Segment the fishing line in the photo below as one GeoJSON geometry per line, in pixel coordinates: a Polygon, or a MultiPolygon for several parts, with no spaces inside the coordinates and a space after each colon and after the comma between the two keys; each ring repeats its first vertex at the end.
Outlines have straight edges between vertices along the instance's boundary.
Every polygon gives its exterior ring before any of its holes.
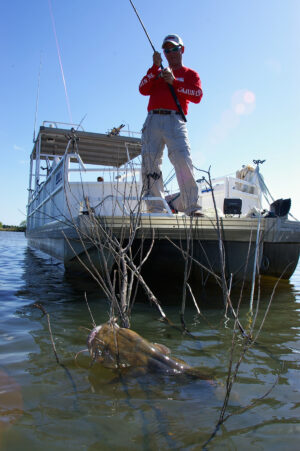
{"type": "Polygon", "coordinates": [[[51,0],[48,0],[50,13],[51,17],[54,35],[55,38],[58,55],[59,62],[61,71],[64,88],[65,92],[66,100],[69,116],[69,118],[72,125],[73,123],[71,111],[68,95],[66,83],[64,73],[61,56],[60,49],[57,36],[55,22],[53,13],[51,0]]]}
{"type": "Polygon", "coordinates": [[[33,142],[35,142],[35,134],[37,118],[38,106],[39,101],[40,83],[40,78],[42,62],[42,52],[40,56],[40,61],[38,77],[38,83],[37,92],[36,103],[35,114],[34,125],[33,138],[33,142]]]}

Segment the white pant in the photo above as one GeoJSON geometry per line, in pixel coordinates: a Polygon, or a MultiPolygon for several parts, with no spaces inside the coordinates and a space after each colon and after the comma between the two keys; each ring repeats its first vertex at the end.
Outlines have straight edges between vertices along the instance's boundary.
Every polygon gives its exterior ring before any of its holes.
{"type": "MultiPolygon", "coordinates": [[[[181,195],[181,200],[184,208],[184,212],[189,215],[193,211],[201,208],[199,204],[198,193],[198,187],[194,177],[186,124],[182,119],[180,115],[173,112],[169,115],[151,114],[151,111],[147,117],[142,130],[142,168],[143,184],[145,192],[150,196],[164,198],[164,190],[161,169],[164,146],[167,145],[169,158],[174,167],[181,195]]],[[[163,208],[163,203],[158,201],[148,202],[148,207],[150,211],[160,212],[163,208]]]]}

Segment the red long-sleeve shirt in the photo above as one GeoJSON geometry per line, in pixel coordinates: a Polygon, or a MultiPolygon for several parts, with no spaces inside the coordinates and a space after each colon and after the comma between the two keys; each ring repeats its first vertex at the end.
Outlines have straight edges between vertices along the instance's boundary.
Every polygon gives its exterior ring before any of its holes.
{"type": "MultiPolygon", "coordinates": [[[[139,90],[142,95],[150,95],[148,107],[148,111],[155,109],[163,109],[178,110],[178,109],[167,84],[160,75],[161,69],[154,64],[148,71],[146,76],[142,80],[139,86],[139,90]]],[[[198,103],[201,101],[202,96],[201,81],[197,72],[183,66],[181,68],[173,71],[175,79],[173,85],[176,94],[185,115],[187,114],[189,102],[198,103]]]]}

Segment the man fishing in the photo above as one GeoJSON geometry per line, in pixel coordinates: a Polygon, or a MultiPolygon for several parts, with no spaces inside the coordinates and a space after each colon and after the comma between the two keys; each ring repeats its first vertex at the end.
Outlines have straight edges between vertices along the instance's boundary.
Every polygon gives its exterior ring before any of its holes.
{"type": "MultiPolygon", "coordinates": [[[[148,115],[143,127],[142,140],[142,171],[144,188],[148,196],[164,198],[164,189],[161,168],[164,145],[167,145],[169,158],[174,167],[180,191],[180,198],[184,213],[191,216],[203,216],[198,198],[198,187],[194,177],[185,117],[188,111],[188,102],[199,103],[202,97],[201,81],[199,75],[194,71],[182,65],[182,56],[184,52],[184,46],[182,40],[177,34],[165,36],[162,46],[165,56],[169,64],[169,68],[161,69],[162,60],[160,52],[154,51],[153,58],[153,64],[141,82],[139,88],[141,94],[150,96],[148,107],[148,115]]],[[[148,207],[151,212],[158,213],[164,212],[163,203],[159,201],[148,201],[148,207]]]]}

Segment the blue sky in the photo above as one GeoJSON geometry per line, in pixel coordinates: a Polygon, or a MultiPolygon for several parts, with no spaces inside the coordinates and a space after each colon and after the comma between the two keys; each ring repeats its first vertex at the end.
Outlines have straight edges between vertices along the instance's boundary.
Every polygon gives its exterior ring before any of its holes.
{"type": "MultiPolygon", "coordinates": [[[[170,33],[178,33],[185,43],[184,64],[198,72],[202,81],[204,96],[199,106],[190,104],[188,122],[194,164],[204,169],[211,167],[213,177],[231,173],[255,159],[266,159],[261,171],[274,198],[292,197],[292,214],[300,218],[299,186],[300,100],[300,0],[193,0],[165,2],[135,0],[135,5],[156,48],[160,49],[164,36],[170,33]]],[[[128,0],[51,0],[73,122],[79,123],[86,114],[83,124],[86,131],[104,132],[121,123],[129,124],[131,130],[140,131],[145,118],[148,99],[138,93],[139,82],[152,63],[152,50],[128,0]]],[[[27,197],[29,161],[32,146],[39,68],[41,59],[40,88],[36,129],[45,120],[70,121],[49,8],[49,0],[1,0],[0,5],[0,45],[2,61],[0,75],[0,132],[1,208],[0,221],[7,224],[19,224],[25,217],[27,197]]],[[[169,173],[170,165],[165,154],[164,172],[169,173]]]]}

